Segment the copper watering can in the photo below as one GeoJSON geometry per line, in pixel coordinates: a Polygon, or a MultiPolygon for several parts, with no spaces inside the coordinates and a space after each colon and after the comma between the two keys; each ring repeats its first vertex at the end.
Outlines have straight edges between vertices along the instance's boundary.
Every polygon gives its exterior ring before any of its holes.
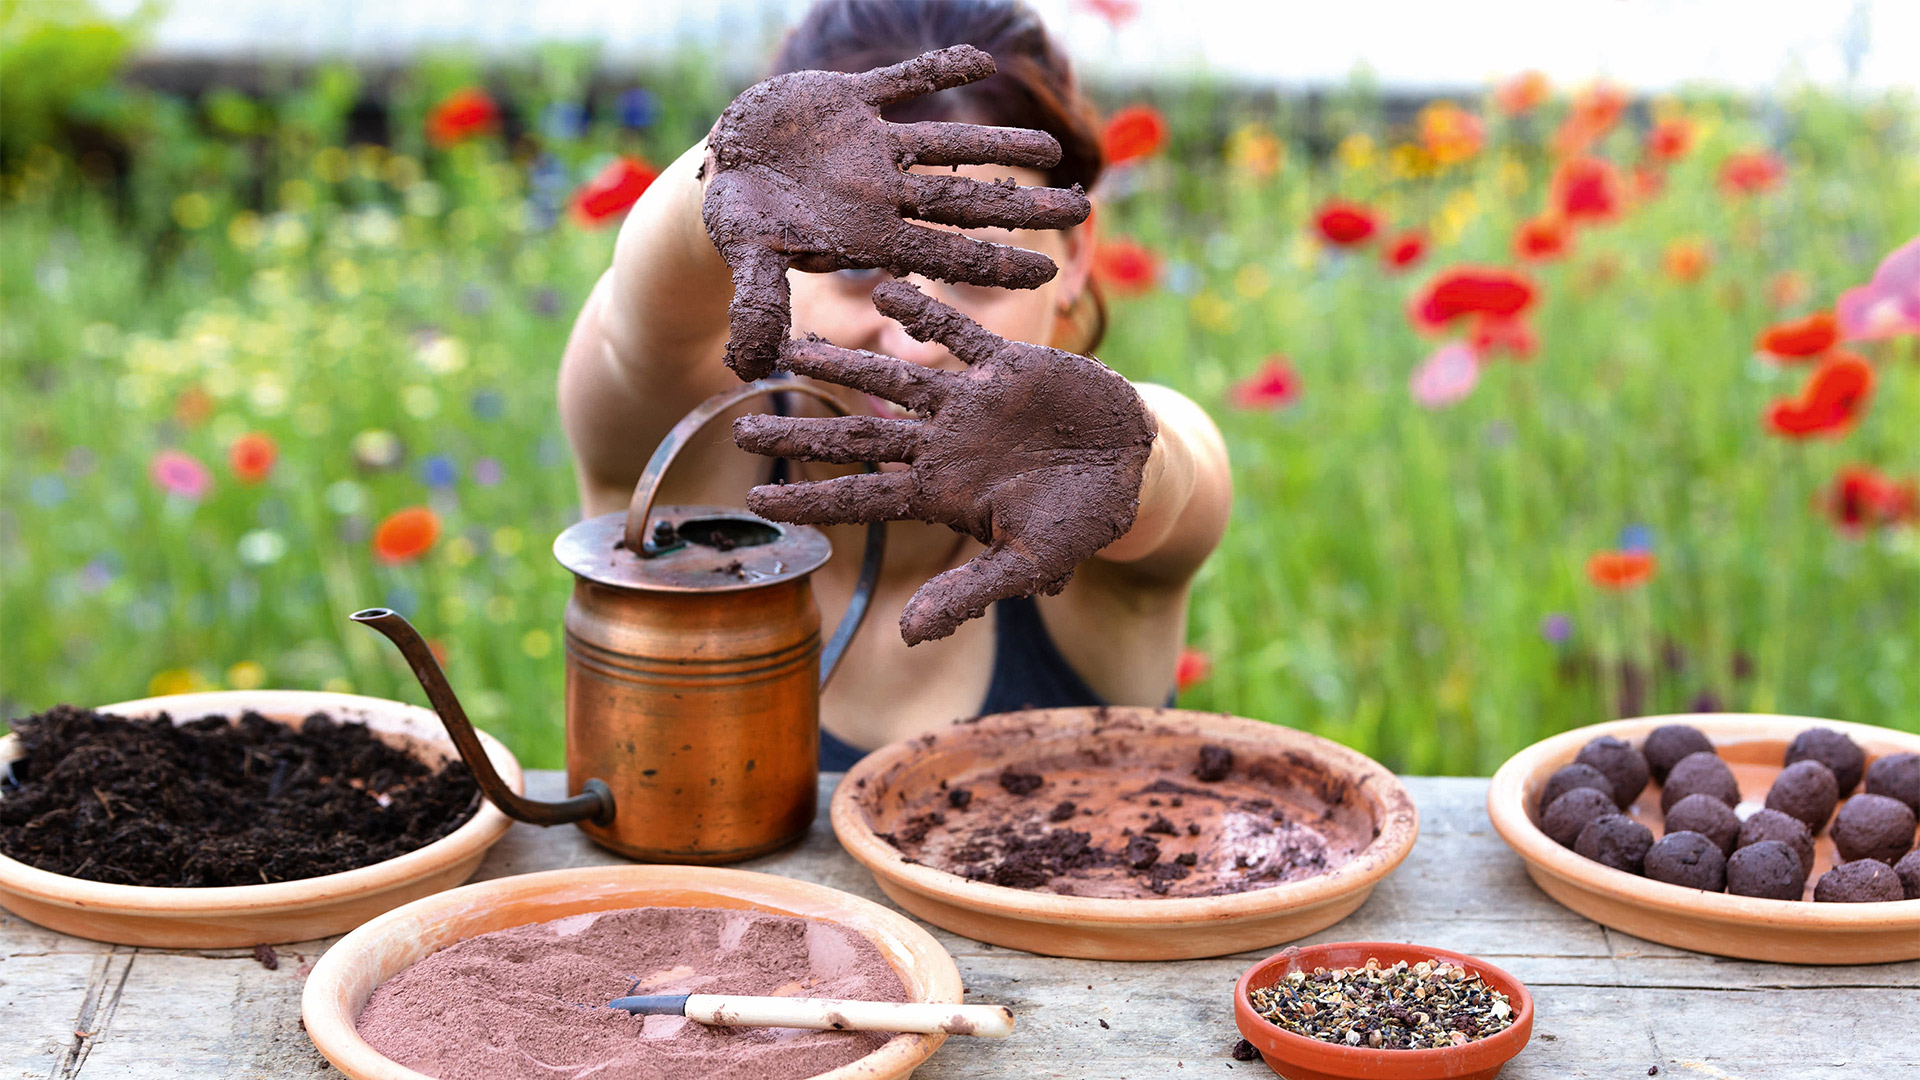
{"type": "Polygon", "coordinates": [[[576,577],[565,617],[567,779],[571,797],[555,803],[528,799],[510,792],[495,772],[434,656],[411,624],[390,609],[368,609],[351,617],[385,634],[399,647],[486,796],[511,817],[541,826],[574,822],[594,841],[632,859],[657,862],[728,863],[775,850],[804,836],[816,811],[819,694],[867,612],[884,553],[884,522],[869,526],[858,583],[844,617],[825,646],[809,576],[832,554],[828,538],[815,528],[767,521],[743,510],[706,506],[653,506],[659,483],[681,449],[706,423],[743,400],[772,393],[804,393],[845,414],[827,394],[807,384],[772,378],[722,392],[697,407],[671,430],[646,465],[628,509],[580,521],[557,537],[554,554],[576,577]]]}

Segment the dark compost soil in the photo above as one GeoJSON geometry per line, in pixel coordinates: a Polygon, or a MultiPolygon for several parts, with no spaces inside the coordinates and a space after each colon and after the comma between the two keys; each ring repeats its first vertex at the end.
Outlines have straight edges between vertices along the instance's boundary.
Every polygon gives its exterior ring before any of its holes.
{"type": "Polygon", "coordinates": [[[0,780],[0,853],[43,870],[103,882],[144,886],[207,887],[256,884],[308,878],[363,867],[424,846],[454,831],[478,810],[479,793],[465,764],[454,759],[438,769],[389,744],[364,726],[315,713],[297,725],[281,724],[249,711],[236,722],[213,716],[175,725],[166,717],[124,719],[65,705],[11,723],[26,752],[0,780]]]}

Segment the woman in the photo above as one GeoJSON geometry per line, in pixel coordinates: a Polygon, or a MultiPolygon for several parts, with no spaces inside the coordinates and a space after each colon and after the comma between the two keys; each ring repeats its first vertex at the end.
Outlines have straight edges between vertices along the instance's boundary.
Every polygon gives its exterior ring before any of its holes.
{"type": "MultiPolygon", "coordinates": [[[[1027,707],[1166,703],[1184,636],[1190,581],[1224,531],[1231,495],[1224,447],[1215,426],[1194,403],[1161,386],[1133,386],[1156,428],[1130,529],[1082,564],[1058,594],[1003,600],[946,636],[910,648],[889,622],[928,579],[962,566],[983,551],[977,540],[941,525],[894,520],[871,619],[854,638],[821,703],[822,768],[844,768],[868,749],[971,715],[1027,707]]],[[[726,363],[734,279],[703,224],[702,209],[713,176],[704,140],[667,168],[630,212],[614,257],[578,318],[560,369],[560,410],[576,459],[585,514],[623,509],[650,451],[680,417],[709,396],[740,383],[726,363]]],[[[989,181],[1011,177],[1018,185],[1091,188],[1100,171],[1097,129],[1064,58],[1030,8],[1009,0],[950,0],[944,3],[824,0],[788,35],[774,69],[863,72],[953,45],[970,44],[992,55],[998,72],[986,80],[893,104],[883,114],[891,122],[940,120],[1042,130],[1060,143],[1059,161],[1049,169],[971,164],[939,171],[989,181]]],[[[1007,289],[908,279],[1001,338],[1090,354],[1105,324],[1090,275],[1093,237],[1085,224],[1063,229],[967,229],[965,236],[1045,254],[1059,271],[1037,288],[1007,289]]],[[[831,273],[787,272],[793,333],[953,372],[965,366],[943,346],[916,338],[876,308],[875,291],[886,271],[844,270],[831,273]]],[[[662,503],[738,505],[747,489],[770,479],[769,459],[736,449],[717,425],[713,439],[684,452],[660,494],[662,503]]],[[[831,626],[845,609],[855,584],[864,526],[826,527],[836,554],[814,577],[823,620],[831,626]]],[[[883,400],[821,382],[849,412],[899,416],[883,400]]],[[[818,480],[847,474],[848,467],[791,461],[792,479],[818,480]]],[[[830,415],[796,394],[798,416],[830,415]]]]}

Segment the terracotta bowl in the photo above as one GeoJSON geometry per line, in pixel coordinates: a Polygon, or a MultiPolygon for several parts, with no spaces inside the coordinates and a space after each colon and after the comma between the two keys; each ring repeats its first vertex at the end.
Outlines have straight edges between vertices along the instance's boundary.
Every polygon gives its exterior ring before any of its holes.
{"type": "MultiPolygon", "coordinates": [[[[532,873],[479,882],[422,899],[372,920],[341,939],[315,965],[303,991],[303,1024],[316,1047],[332,1064],[354,1080],[432,1080],[379,1054],[356,1033],[357,1018],[375,988],[417,961],[456,942],[488,932],[591,912],[650,906],[748,909],[829,921],[856,931],[871,940],[897,971],[914,1002],[960,1002],[963,988],[955,962],[930,934],[906,918],[875,903],[828,887],[757,872],[696,866],[636,865],[588,867],[532,873]]],[[[896,1080],[907,1077],[940,1046],[947,1036],[900,1034],[867,1056],[818,1076],[813,1080],[896,1080]]]]}
{"type": "Polygon", "coordinates": [[[1234,1002],[1236,1027],[1275,1072],[1288,1080],[1341,1080],[1391,1077],[1400,1080],[1491,1080],[1530,1040],[1534,1019],[1533,1001],[1525,986],[1507,972],[1465,954],[1410,944],[1359,942],[1322,944],[1286,950],[1249,968],[1236,983],[1234,1002]],[[1384,964],[1443,960],[1480,976],[1489,986],[1507,995],[1515,1013],[1514,1023],[1500,1033],[1458,1046],[1423,1050],[1390,1050],[1329,1044],[1285,1030],[1256,1014],[1248,997],[1253,990],[1270,987],[1295,970],[1360,967],[1371,957],[1384,964]]]}
{"type": "MultiPolygon", "coordinates": [[[[1681,948],[1744,959],[1803,964],[1857,964],[1920,959],[1920,900],[1851,904],[1779,900],[1710,893],[1656,881],[1604,866],[1554,842],[1538,826],[1538,798],[1546,779],[1596,736],[1610,735],[1638,746],[1656,726],[1682,722],[1702,729],[1737,776],[1744,807],[1760,805],[1781,767],[1787,743],[1804,729],[1819,726],[1840,730],[1865,750],[1869,761],[1889,753],[1920,751],[1920,736],[1868,725],[1813,718],[1751,714],[1702,714],[1635,718],[1598,724],[1558,734],[1522,750],[1500,768],[1489,785],[1488,812],[1496,831],[1525,861],[1529,874],[1544,892],[1579,914],[1637,937],[1681,948]]],[[[1650,784],[1629,811],[1657,835],[1662,834],[1658,785],[1650,784]]],[[[1816,864],[1808,885],[1838,860],[1831,839],[1824,830],[1815,839],[1816,864]]]]}
{"type": "MultiPolygon", "coordinates": [[[[171,948],[228,948],[309,940],[341,933],[388,909],[462,883],[476,871],[488,848],[505,834],[511,822],[484,798],[476,814],[453,832],[424,847],[369,866],[314,878],[255,885],[196,888],[150,887],[104,883],[52,873],[0,855],[0,905],[29,921],[64,933],[117,944],[171,948]]],[[[316,711],[365,724],[391,741],[438,765],[455,754],[435,713],[405,703],[348,694],[278,690],[195,693],[143,699],[99,707],[99,712],[140,717],[165,711],[177,722],[218,715],[236,718],[249,709],[277,722],[296,723],[316,711]]],[[[483,733],[481,739],[496,770],[514,791],[524,790],[518,762],[505,746],[483,733]]],[[[16,736],[0,737],[0,761],[19,755],[16,736]]]]}
{"type": "Polygon", "coordinates": [[[1116,960],[1162,960],[1216,956],[1277,945],[1321,930],[1350,914],[1411,850],[1418,831],[1417,811],[1405,789],[1389,771],[1361,754],[1326,739],[1264,722],[1225,715],[1165,709],[1115,707],[1038,710],[984,717],[891,744],[867,756],[849,772],[831,799],[831,823],[845,849],[872,872],[880,888],[904,909],[940,927],[973,939],[1047,955],[1116,960]],[[1321,808],[1365,830],[1351,859],[1318,876],[1224,896],[1114,898],[1062,895],[979,882],[911,860],[879,835],[892,831],[951,780],[997,776],[1008,765],[1031,769],[1179,761],[1188,768],[1206,743],[1228,747],[1247,773],[1271,782],[1276,801],[1321,808]]]}

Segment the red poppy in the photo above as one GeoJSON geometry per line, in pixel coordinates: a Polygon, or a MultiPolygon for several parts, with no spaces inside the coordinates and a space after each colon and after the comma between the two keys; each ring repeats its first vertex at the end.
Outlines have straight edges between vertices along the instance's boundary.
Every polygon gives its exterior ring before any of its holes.
{"type": "Polygon", "coordinates": [[[1648,133],[1645,145],[1645,152],[1648,160],[1661,164],[1668,164],[1681,160],[1692,147],[1695,132],[1693,122],[1681,117],[1671,117],[1657,123],[1648,133]]]}
{"type": "Polygon", "coordinates": [[[416,506],[397,511],[382,521],[376,529],[372,541],[375,556],[382,562],[394,564],[417,559],[431,549],[439,535],[440,523],[436,514],[428,507],[416,506]]]}
{"type": "Polygon", "coordinates": [[[1680,239],[1669,243],[1663,253],[1663,268],[1670,277],[1684,283],[1694,282],[1704,275],[1711,262],[1711,254],[1703,242],[1696,239],[1680,239]]]}
{"type": "Polygon", "coordinates": [[[1564,219],[1552,214],[1546,214],[1523,222],[1516,230],[1513,241],[1514,256],[1524,261],[1542,261],[1558,259],[1570,254],[1573,238],[1572,231],[1564,219]]]}
{"type": "Polygon", "coordinates": [[[1629,551],[1604,551],[1596,553],[1589,558],[1586,569],[1589,579],[1597,586],[1612,590],[1623,590],[1643,584],[1655,575],[1658,565],[1657,558],[1648,551],[1633,550],[1629,551]]]}
{"type": "Polygon", "coordinates": [[[1182,649],[1176,664],[1176,684],[1179,692],[1184,692],[1196,684],[1205,680],[1210,676],[1212,668],[1211,658],[1205,652],[1189,646],[1182,649]]]}
{"type": "Polygon", "coordinates": [[[1823,310],[1799,319],[1776,324],[1763,331],[1756,339],[1756,349],[1776,359],[1792,362],[1803,361],[1819,356],[1838,343],[1840,335],[1838,322],[1833,312],[1823,310]]]}
{"type": "Polygon", "coordinates": [[[1577,154],[1585,151],[1592,142],[1604,135],[1617,123],[1628,102],[1625,90],[1610,83],[1599,82],[1575,96],[1569,113],[1555,137],[1555,149],[1562,154],[1577,154]]]}
{"type": "Polygon", "coordinates": [[[1811,285],[1807,275],[1795,270],[1782,270],[1771,277],[1766,288],[1769,304],[1776,309],[1790,308],[1802,303],[1811,294],[1811,285]]]}
{"type": "Polygon", "coordinates": [[[1618,172],[1612,164],[1602,159],[1589,156],[1572,157],[1560,164],[1552,181],[1551,201],[1556,210],[1572,224],[1594,224],[1611,220],[1619,216],[1623,203],[1622,182],[1618,172]]]}
{"type": "Polygon", "coordinates": [[[1920,519],[1920,487],[1911,481],[1897,482],[1867,465],[1853,465],[1841,469],[1823,500],[1826,511],[1838,526],[1847,531],[1857,531],[1878,525],[1889,525],[1920,519]]]}
{"type": "Polygon", "coordinates": [[[1501,83],[1495,92],[1495,101],[1503,113],[1517,116],[1528,112],[1546,102],[1550,95],[1551,87],[1546,75],[1536,70],[1529,70],[1516,75],[1501,83]]]}
{"type": "Polygon", "coordinates": [[[1458,163],[1471,158],[1481,150],[1485,137],[1484,125],[1479,117],[1451,102],[1439,101],[1427,105],[1418,114],[1417,123],[1422,145],[1430,158],[1442,165],[1458,163]]]}
{"type": "Polygon", "coordinates": [[[1158,274],[1158,259],[1149,249],[1125,236],[1099,241],[1094,254],[1093,273],[1098,280],[1118,295],[1136,295],[1150,290],[1156,282],[1158,274]]]}
{"type": "Polygon", "coordinates": [[[1231,400],[1236,407],[1249,410],[1276,410],[1290,405],[1298,398],[1301,388],[1299,377],[1286,357],[1277,354],[1267,359],[1260,370],[1253,375],[1235,384],[1230,393],[1231,400]]]}
{"type": "Polygon", "coordinates": [[[1426,253],[1428,241],[1424,232],[1416,229],[1407,231],[1388,241],[1382,252],[1382,260],[1389,270],[1397,271],[1407,269],[1418,263],[1426,253]]]}
{"type": "Polygon", "coordinates": [[[1324,205],[1317,214],[1316,225],[1323,238],[1332,244],[1343,247],[1363,244],[1374,235],[1380,225],[1377,215],[1366,206],[1335,199],[1324,205]]]}
{"type": "Polygon", "coordinates": [[[235,440],[229,448],[229,464],[236,477],[245,482],[256,483],[265,479],[270,473],[277,460],[277,446],[270,437],[262,433],[245,433],[235,440]]]}
{"type": "Polygon", "coordinates": [[[1661,167],[1643,163],[1635,166],[1631,174],[1630,184],[1633,199],[1638,202],[1652,201],[1664,191],[1667,176],[1661,167]]]}
{"type": "Polygon", "coordinates": [[[1139,15],[1139,3],[1135,0],[1076,0],[1075,6],[1099,16],[1108,22],[1111,28],[1116,31],[1139,15]]]}
{"type": "Polygon", "coordinates": [[[1776,189],[1784,179],[1785,167],[1780,158],[1768,151],[1755,150],[1735,153],[1724,160],[1719,175],[1719,185],[1724,194],[1731,196],[1762,194],[1776,189]]]}
{"type": "Polygon", "coordinates": [[[610,163],[576,192],[571,203],[574,219],[589,227],[599,226],[624,215],[656,178],[658,174],[642,160],[623,156],[610,163]]]}
{"type": "Polygon", "coordinates": [[[1165,121],[1158,111],[1147,105],[1135,105],[1118,110],[1109,120],[1102,135],[1102,150],[1107,163],[1113,165],[1148,157],[1159,151],[1164,145],[1167,135],[1165,121]]]}
{"type": "Polygon", "coordinates": [[[1538,339],[1529,324],[1523,318],[1501,318],[1482,316],[1476,320],[1469,338],[1471,346],[1480,356],[1490,356],[1497,352],[1503,352],[1516,359],[1523,360],[1529,359],[1538,351],[1538,339]]]}
{"type": "Polygon", "coordinates": [[[1875,378],[1873,368],[1857,355],[1844,351],[1834,351],[1815,371],[1796,398],[1775,400],[1765,413],[1766,424],[1773,433],[1789,438],[1800,439],[1815,436],[1844,434],[1859,418],[1872,394],[1875,378]]]}
{"type": "Polygon", "coordinates": [[[1472,315],[1512,318],[1523,314],[1536,299],[1536,288],[1529,279],[1514,271],[1495,267],[1456,266],[1442,272],[1430,281],[1414,296],[1410,309],[1410,317],[1417,327],[1435,330],[1461,317],[1472,315]]]}
{"type": "Polygon", "coordinates": [[[448,146],[472,137],[489,134],[497,129],[500,117],[498,106],[482,89],[470,87],[455,92],[434,106],[427,119],[427,135],[435,145],[448,146]]]}

